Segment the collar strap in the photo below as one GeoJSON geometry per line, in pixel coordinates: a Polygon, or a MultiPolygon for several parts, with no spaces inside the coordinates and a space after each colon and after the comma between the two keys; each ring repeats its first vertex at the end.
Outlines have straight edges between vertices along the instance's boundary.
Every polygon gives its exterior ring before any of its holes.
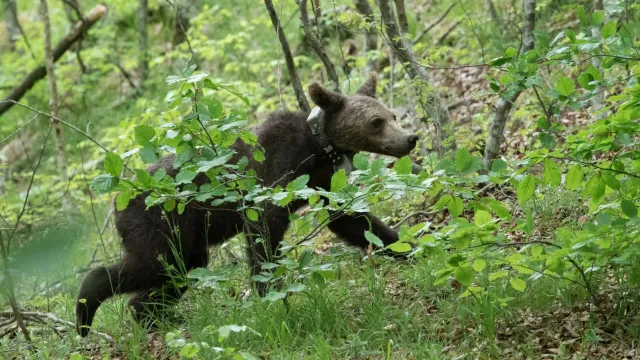
{"type": "Polygon", "coordinates": [[[325,114],[319,107],[314,107],[307,119],[307,123],[310,128],[312,133],[319,143],[326,156],[333,164],[334,172],[344,168],[347,174],[351,172],[353,168],[350,158],[344,153],[338,150],[328,138],[324,132],[325,114]]]}

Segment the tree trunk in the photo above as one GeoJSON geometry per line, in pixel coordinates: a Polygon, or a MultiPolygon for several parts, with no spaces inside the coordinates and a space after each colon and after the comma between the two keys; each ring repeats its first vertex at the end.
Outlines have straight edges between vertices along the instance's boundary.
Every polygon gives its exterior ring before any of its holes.
{"type": "Polygon", "coordinates": [[[437,94],[429,85],[429,76],[425,68],[419,64],[410,46],[400,31],[391,0],[378,0],[383,27],[396,58],[403,63],[407,65],[405,68],[409,76],[414,81],[420,104],[425,112],[433,119],[436,130],[433,147],[437,151],[439,159],[443,157],[446,150],[454,151],[456,146],[449,115],[441,100],[437,94]]]}
{"type": "Polygon", "coordinates": [[[281,26],[275,9],[271,0],[263,0],[267,9],[273,26],[282,48],[290,80],[296,96],[300,109],[304,112],[310,112],[310,107],[307,101],[306,97],[296,70],[294,60],[286,37],[281,26]]]}
{"type": "MultiPolygon", "coordinates": [[[[600,112],[604,107],[604,91],[598,91],[591,99],[592,108],[594,113],[595,113],[596,119],[602,119],[608,117],[608,112],[604,111],[600,112]]],[[[598,56],[592,56],[592,65],[602,74],[604,79],[604,70],[602,66],[602,57],[598,56]]],[[[601,26],[592,26],[592,35],[597,42],[600,43],[602,42],[601,26]]],[[[598,10],[604,11],[604,7],[603,0],[594,0],[593,2],[594,12],[598,10]]],[[[602,48],[600,45],[596,51],[601,52],[602,48]]],[[[606,14],[604,18],[607,18],[606,14]]]]}
{"type": "Polygon", "coordinates": [[[45,48],[45,64],[49,85],[49,110],[52,120],[55,133],[57,153],[57,161],[58,169],[62,181],[66,181],[67,177],[67,172],[64,136],[62,125],[56,120],[59,106],[58,97],[57,86],[55,74],[54,57],[51,44],[51,28],[47,0],[41,0],[41,15],[43,19],[44,26],[45,48]]]}
{"type": "MultiPolygon", "coordinates": [[[[107,9],[104,5],[98,5],[90,12],[88,16],[64,37],[53,50],[53,62],[57,61],[70,47],[76,41],[81,38],[86,31],[87,31],[106,13],[107,9]]],[[[13,89],[0,103],[0,116],[14,105],[13,101],[19,101],[25,93],[35,85],[35,83],[45,77],[47,73],[45,66],[39,66],[34,70],[22,81],[20,85],[13,89]]]]}
{"type": "MultiPolygon", "coordinates": [[[[497,157],[500,152],[500,147],[503,141],[503,135],[505,126],[508,119],[509,113],[521,92],[517,92],[508,99],[500,98],[496,107],[496,111],[490,127],[484,155],[484,164],[489,171],[493,160],[497,157]]],[[[535,18],[536,0],[524,0],[524,28],[522,37],[523,47],[523,53],[532,50],[535,45],[533,31],[535,28],[535,18]]]]}
{"type": "Polygon", "coordinates": [[[309,23],[307,4],[306,0],[297,0],[299,5],[301,20],[304,32],[306,37],[314,51],[318,56],[326,69],[329,80],[333,91],[340,92],[340,85],[338,76],[334,65],[328,56],[320,40],[313,32],[309,23]]]}
{"type": "Polygon", "coordinates": [[[404,0],[394,0],[395,2],[396,7],[399,26],[402,33],[406,35],[409,34],[409,29],[408,20],[406,12],[405,4],[404,0]]]}
{"type": "Polygon", "coordinates": [[[149,67],[148,34],[147,30],[148,18],[148,0],[139,0],[138,13],[138,34],[140,58],[139,57],[140,79],[140,87],[143,88],[149,73],[149,67]]]}
{"type": "MultiPolygon", "coordinates": [[[[364,47],[365,51],[373,51],[378,49],[378,41],[377,32],[374,26],[371,26],[371,28],[365,31],[365,43],[364,47]]],[[[361,15],[365,17],[370,21],[374,21],[374,15],[371,7],[368,0],[354,0],[354,4],[357,10],[361,15]]],[[[366,72],[368,73],[376,69],[376,62],[374,58],[368,58],[366,65],[366,72]]]]}
{"type": "Polygon", "coordinates": [[[17,7],[16,0],[3,0],[3,4],[4,10],[3,10],[6,27],[7,35],[9,46],[11,51],[15,51],[15,44],[19,37],[20,31],[17,16],[17,7]]]}

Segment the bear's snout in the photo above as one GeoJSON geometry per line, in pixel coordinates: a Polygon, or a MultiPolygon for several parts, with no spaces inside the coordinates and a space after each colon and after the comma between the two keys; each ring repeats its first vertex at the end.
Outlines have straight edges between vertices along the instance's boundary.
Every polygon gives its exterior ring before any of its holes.
{"type": "Polygon", "coordinates": [[[411,146],[413,148],[415,147],[419,138],[417,135],[413,134],[411,134],[411,135],[407,137],[407,141],[411,146]]]}

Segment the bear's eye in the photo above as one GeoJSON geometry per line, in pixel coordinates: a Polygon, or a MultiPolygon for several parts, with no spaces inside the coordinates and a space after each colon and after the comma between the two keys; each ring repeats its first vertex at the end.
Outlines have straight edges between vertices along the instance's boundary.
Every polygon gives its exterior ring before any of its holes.
{"type": "Polygon", "coordinates": [[[375,118],[372,122],[373,127],[376,128],[381,128],[384,124],[385,123],[384,119],[380,118],[375,118]]]}
{"type": "Polygon", "coordinates": [[[397,121],[397,117],[394,113],[393,116],[394,121],[398,122],[397,121]]]}

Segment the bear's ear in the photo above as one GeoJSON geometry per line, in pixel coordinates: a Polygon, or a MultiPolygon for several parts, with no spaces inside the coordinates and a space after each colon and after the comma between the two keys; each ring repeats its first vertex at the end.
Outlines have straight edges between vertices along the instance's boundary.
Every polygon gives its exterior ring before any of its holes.
{"type": "Polygon", "coordinates": [[[332,111],[334,112],[340,109],[344,103],[344,96],[338,93],[325,88],[316,82],[312,82],[308,87],[308,91],[311,98],[316,105],[322,109],[326,111],[332,111]]]}
{"type": "Polygon", "coordinates": [[[362,86],[358,89],[357,94],[374,98],[376,98],[377,77],[377,73],[375,72],[371,72],[368,78],[362,86]]]}

